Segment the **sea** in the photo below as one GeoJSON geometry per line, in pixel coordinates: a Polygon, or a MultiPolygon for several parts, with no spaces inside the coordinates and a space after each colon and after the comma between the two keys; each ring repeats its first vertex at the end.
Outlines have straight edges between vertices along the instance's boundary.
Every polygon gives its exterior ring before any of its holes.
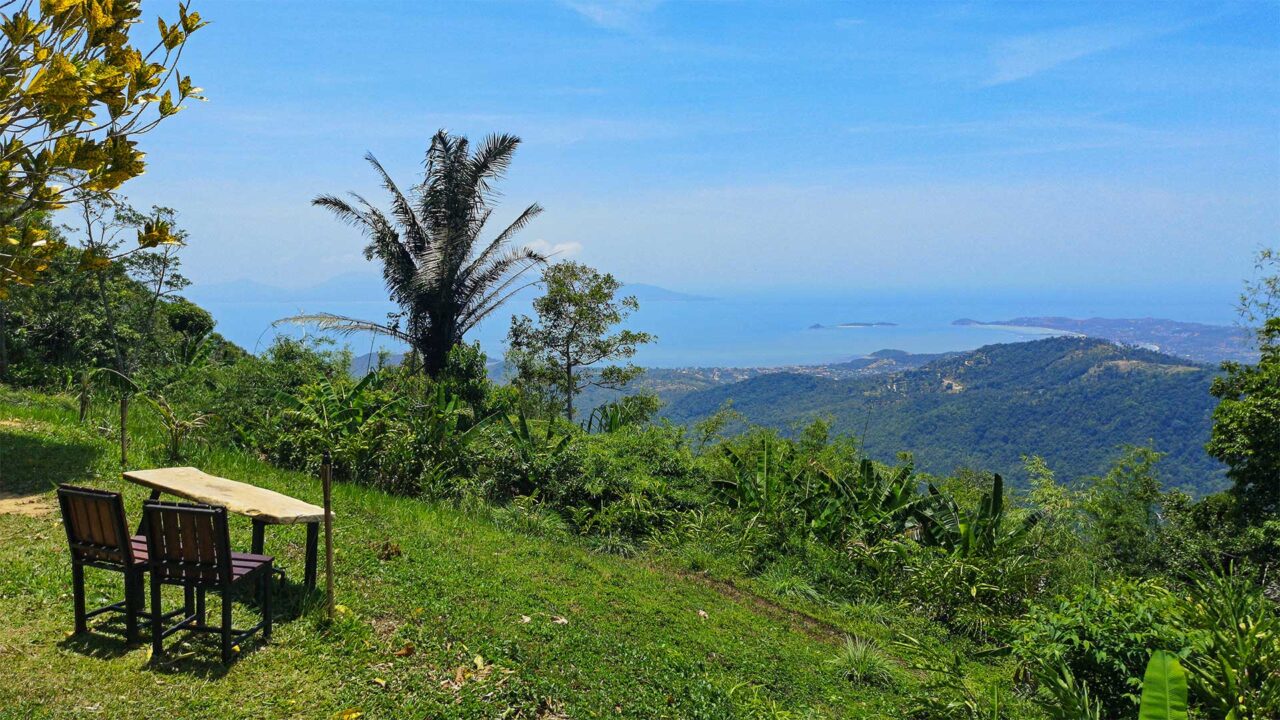
{"type": "MultiPolygon", "coordinates": [[[[934,291],[764,292],[693,296],[645,286],[636,294],[641,306],[625,326],[653,334],[657,340],[640,348],[632,361],[646,367],[770,367],[838,363],[885,349],[924,353],[971,350],[989,344],[1023,341],[1061,333],[1034,327],[1013,328],[952,324],[959,319],[989,321],[1038,316],[1129,318],[1155,317],[1182,321],[1229,325],[1235,321],[1235,288],[1191,288],[990,291],[978,290],[934,291]]],[[[204,300],[196,287],[190,298],[213,312],[221,334],[252,352],[263,352],[277,335],[296,337],[320,334],[304,327],[275,321],[297,314],[323,312],[382,322],[396,309],[390,302],[312,299],[304,301],[259,300],[216,293],[204,300]]],[[[512,314],[531,314],[531,296],[518,297],[469,333],[467,340],[478,340],[491,359],[501,359],[512,314]]],[[[396,353],[404,348],[383,338],[362,334],[334,339],[358,356],[385,349],[396,353]]]]}

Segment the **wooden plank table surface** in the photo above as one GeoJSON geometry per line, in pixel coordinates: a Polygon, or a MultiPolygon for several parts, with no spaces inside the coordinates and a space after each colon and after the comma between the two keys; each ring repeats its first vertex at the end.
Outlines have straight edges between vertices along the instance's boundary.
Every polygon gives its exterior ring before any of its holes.
{"type": "Polygon", "coordinates": [[[315,587],[318,532],[319,524],[324,518],[323,508],[274,491],[249,484],[207,474],[194,467],[173,467],[123,472],[123,477],[132,482],[152,489],[152,499],[159,499],[162,492],[205,504],[225,507],[230,512],[250,517],[253,522],[252,553],[263,554],[265,526],[269,524],[284,525],[303,524],[307,525],[305,583],[309,589],[315,587]]]}

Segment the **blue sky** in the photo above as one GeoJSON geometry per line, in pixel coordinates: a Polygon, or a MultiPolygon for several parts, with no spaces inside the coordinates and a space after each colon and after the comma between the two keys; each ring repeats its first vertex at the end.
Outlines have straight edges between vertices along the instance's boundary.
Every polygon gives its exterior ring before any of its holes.
{"type": "MultiPolygon", "coordinates": [[[[315,194],[353,190],[381,197],[362,155],[372,150],[406,186],[416,178],[429,135],[440,126],[472,136],[509,131],[525,139],[504,189],[508,215],[536,199],[548,210],[522,237],[630,280],[708,294],[795,289],[837,294],[850,287],[884,290],[1198,287],[1232,296],[1250,270],[1250,253],[1280,235],[1280,3],[804,3],[607,1],[402,3],[204,2],[195,5],[213,23],[191,39],[183,67],[209,96],[146,138],[150,171],[125,189],[135,203],[173,205],[191,234],[186,270],[198,284],[248,279],[284,286],[310,285],[343,273],[372,271],[359,255],[363,239],[308,203],[315,194]]],[[[147,2],[146,11],[172,14],[167,3],[147,2]]]]}

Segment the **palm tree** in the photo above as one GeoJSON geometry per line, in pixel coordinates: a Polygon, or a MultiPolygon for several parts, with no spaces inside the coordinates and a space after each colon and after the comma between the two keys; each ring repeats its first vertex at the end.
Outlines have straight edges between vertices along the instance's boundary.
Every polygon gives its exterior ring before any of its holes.
{"type": "Polygon", "coordinates": [[[520,139],[506,134],[489,136],[472,155],[468,139],[440,130],[433,136],[425,161],[425,179],[406,196],[372,154],[366,155],[392,199],[390,216],[353,192],[354,203],[332,195],[317,196],[312,204],[331,210],[337,217],[361,229],[370,240],[364,251],[367,260],[380,260],[390,298],[401,307],[400,320],[385,324],[325,313],[295,316],[278,322],[306,323],[341,333],[371,332],[391,336],[409,344],[428,374],[435,375],[444,367],[449,352],[473,327],[529,283],[517,285],[522,275],[534,266],[545,264],[547,257],[526,247],[511,248],[511,238],[543,210],[536,203],[529,206],[508,226],[487,242],[480,239],[492,212],[493,183],[504,176],[520,139]]]}

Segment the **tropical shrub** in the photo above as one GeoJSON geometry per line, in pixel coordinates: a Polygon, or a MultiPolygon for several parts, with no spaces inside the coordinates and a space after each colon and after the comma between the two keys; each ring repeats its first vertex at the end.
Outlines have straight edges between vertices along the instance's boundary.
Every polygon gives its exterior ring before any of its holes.
{"type": "Polygon", "coordinates": [[[1141,675],[1152,652],[1159,649],[1185,650],[1190,641],[1174,617],[1177,598],[1156,580],[1115,579],[1102,584],[1081,587],[1071,596],[1031,607],[1026,616],[1013,622],[1011,650],[1027,674],[1044,693],[1041,697],[1049,707],[1060,706],[1063,688],[1085,688],[1104,717],[1131,716],[1138,699],[1141,675]]]}
{"type": "Polygon", "coordinates": [[[1191,649],[1184,662],[1189,672],[1195,699],[1216,717],[1225,716],[1240,720],[1257,720],[1280,717],[1280,616],[1274,603],[1267,599],[1256,581],[1241,572],[1204,572],[1192,579],[1185,601],[1177,606],[1173,617],[1190,635],[1191,649]]]}

